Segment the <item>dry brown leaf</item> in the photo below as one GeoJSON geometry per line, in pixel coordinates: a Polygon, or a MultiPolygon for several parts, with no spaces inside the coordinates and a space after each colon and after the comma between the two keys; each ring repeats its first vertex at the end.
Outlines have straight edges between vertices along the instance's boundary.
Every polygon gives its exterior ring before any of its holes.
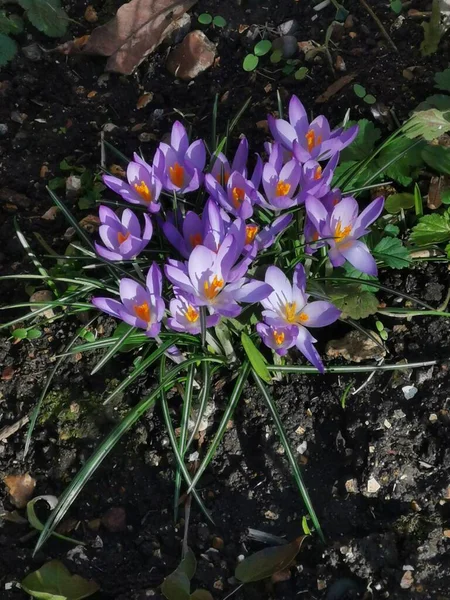
{"type": "Polygon", "coordinates": [[[431,178],[428,192],[427,205],[429,209],[434,210],[438,209],[442,204],[442,195],[450,189],[450,177],[446,176],[435,176],[431,178]]]}
{"type": "Polygon", "coordinates": [[[6,366],[2,372],[1,379],[5,381],[8,381],[12,379],[14,375],[15,369],[11,366],[6,366]]]}
{"type": "Polygon", "coordinates": [[[125,177],[126,174],[124,170],[121,166],[116,164],[112,164],[111,166],[110,164],[109,170],[111,174],[117,177],[125,177]]]}
{"type": "Polygon", "coordinates": [[[136,108],[140,110],[149,104],[153,99],[153,95],[154,96],[152,92],[146,92],[140,96],[137,102],[136,108]]]}
{"type": "Polygon", "coordinates": [[[323,103],[327,102],[337,93],[347,85],[355,78],[356,74],[350,74],[341,77],[330,85],[321,95],[316,98],[315,103],[323,103]]]}
{"type": "Polygon", "coordinates": [[[90,23],[94,23],[98,20],[98,16],[96,11],[94,7],[92,5],[88,5],[86,8],[84,15],[84,19],[90,23]]]}
{"type": "Polygon", "coordinates": [[[239,34],[241,34],[245,32],[245,31],[249,29],[249,25],[245,24],[240,24],[238,30],[239,34]]]}
{"type": "Polygon", "coordinates": [[[59,46],[56,50],[66,54],[79,53],[109,56],[105,70],[126,74],[131,74],[140,63],[173,31],[177,28],[177,20],[195,4],[197,0],[132,0],[119,8],[115,17],[107,23],[93,30],[88,39],[81,44],[75,40],[59,46]]]}
{"type": "Polygon", "coordinates": [[[9,475],[5,477],[3,481],[7,487],[10,497],[11,502],[18,508],[25,508],[29,500],[32,498],[36,484],[35,479],[31,477],[29,473],[21,475],[9,475]]]}

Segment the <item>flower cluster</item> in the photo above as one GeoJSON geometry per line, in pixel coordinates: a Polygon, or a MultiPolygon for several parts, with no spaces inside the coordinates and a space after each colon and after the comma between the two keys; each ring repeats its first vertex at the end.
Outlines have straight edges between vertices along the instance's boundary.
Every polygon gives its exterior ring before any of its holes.
{"type": "Polygon", "coordinates": [[[212,156],[207,167],[207,152],[202,139],[189,144],[187,132],[179,121],[173,125],[170,143],[160,143],[151,165],[135,154],[127,169],[126,181],[112,176],[104,176],[104,183],[128,203],[145,207],[142,226],[135,213],[126,208],[120,218],[109,208],[100,206],[100,235],[103,245],[96,244],[96,250],[102,258],[112,261],[132,261],[147,248],[156,227],[168,242],[173,254],[161,268],[155,263],[150,264],[145,283],[132,278],[123,278],[120,283],[120,299],[93,298],[94,306],[142,330],[150,337],[158,338],[162,324],[175,331],[199,334],[204,326],[213,328],[222,318],[236,318],[242,312],[242,304],[262,303],[262,320],[255,328],[264,343],[280,355],[295,345],[320,371],[323,366],[308,328],[327,326],[339,317],[340,311],[327,301],[308,302],[305,271],[302,265],[296,266],[292,284],[280,268],[273,265],[266,269],[264,282],[254,278],[255,262],[291,224],[294,211],[304,206],[305,216],[304,235],[306,252],[312,254],[327,245],[330,262],[337,268],[346,261],[365,273],[376,274],[376,264],[362,238],[383,209],[383,198],[377,198],[360,215],[356,200],[331,187],[340,151],[351,143],[357,134],[357,126],[331,131],[327,119],[321,115],[309,123],[303,104],[293,95],[289,107],[289,121],[267,117],[274,142],[266,143],[267,162],[256,154],[252,171],[248,170],[249,152],[247,139],[242,138],[231,162],[222,153],[212,156]],[[163,298],[163,273],[171,285],[172,297],[167,305],[163,298]],[[185,195],[197,191],[198,212],[184,208],[195,205],[195,197],[185,195]]]}

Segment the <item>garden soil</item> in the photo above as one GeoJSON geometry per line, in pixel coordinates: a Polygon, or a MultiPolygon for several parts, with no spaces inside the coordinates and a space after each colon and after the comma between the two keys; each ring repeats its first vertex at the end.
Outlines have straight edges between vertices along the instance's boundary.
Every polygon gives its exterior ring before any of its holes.
{"type": "MultiPolygon", "coordinates": [[[[442,359],[438,366],[400,373],[378,373],[368,381],[366,374],[286,377],[272,386],[277,405],[326,536],[326,544],[308,536],[292,568],[271,580],[244,586],[233,595],[236,600],[295,599],[327,600],[376,599],[448,600],[450,596],[450,441],[450,325],[445,319],[382,319],[389,332],[387,362],[442,359]],[[361,390],[342,405],[343,392],[351,381],[361,390]]],[[[197,135],[209,136],[214,95],[219,94],[219,132],[250,96],[251,101],[236,130],[246,133],[255,152],[267,137],[262,120],[277,108],[276,89],[284,101],[295,92],[314,114],[323,113],[336,125],[350,107],[352,118],[374,118],[370,108],[347,85],[324,104],[314,102],[335,79],[324,57],[309,65],[311,76],[300,83],[269,66],[249,75],[239,66],[252,44],[248,31],[272,32],[289,18],[298,20],[297,40],[323,42],[335,9],[329,8],[315,14],[308,2],[265,0],[221,3],[204,0],[194,6],[193,23],[201,12],[224,16],[229,26],[205,31],[219,49],[215,66],[190,83],[176,81],[165,69],[166,48],[161,48],[130,77],[105,74],[103,57],[67,57],[35,48],[34,61],[22,54],[0,72],[0,255],[2,274],[34,273],[13,231],[15,218],[37,254],[47,254],[37,237],[53,251],[64,252],[70,235],[62,215],[50,211],[52,204],[45,187],[52,178],[61,177],[61,160],[98,171],[100,160],[100,133],[108,123],[104,137],[129,157],[137,148],[150,158],[158,142],[181,112],[197,135]],[[136,108],[142,94],[153,93],[153,100],[143,108],[136,108]],[[250,26],[239,34],[239,25],[250,26]]],[[[9,600],[27,598],[16,582],[51,558],[60,558],[73,573],[95,580],[101,589],[94,598],[121,600],[160,599],[160,584],[179,562],[186,514],[182,504],[176,524],[173,518],[174,462],[158,406],[144,417],[104,461],[65,517],[62,532],[86,544],[82,547],[53,538],[33,557],[37,535],[22,519],[24,510],[13,507],[5,485],[0,485],[0,599],[9,600]]],[[[192,586],[206,588],[219,600],[238,587],[233,575],[239,559],[266,546],[253,538],[252,529],[290,541],[301,534],[305,510],[294,485],[279,439],[263,401],[249,382],[217,454],[197,488],[215,521],[213,526],[192,503],[188,541],[199,562],[192,586]]],[[[151,371],[111,408],[101,405],[107,391],[130,371],[133,355],[123,354],[94,376],[89,374],[100,355],[79,355],[64,362],[56,376],[28,452],[24,459],[26,424],[0,442],[0,477],[28,473],[36,480],[35,494],[59,494],[122,415],[156,385],[151,371]]],[[[332,46],[333,62],[340,54],[349,73],[377,99],[377,114],[391,108],[399,122],[433,91],[433,73],[447,67],[448,39],[443,41],[437,54],[423,59],[418,49],[424,33],[419,20],[406,15],[401,21],[384,0],[370,3],[398,47],[398,54],[389,47],[361,1],[344,2],[353,17],[347,28],[336,32],[332,46]]],[[[31,413],[56,358],[83,321],[74,317],[45,327],[39,340],[15,343],[5,334],[0,341],[0,433],[31,413]]],[[[414,268],[384,275],[383,283],[438,306],[446,299],[450,278],[446,264],[419,263],[414,268]]],[[[213,414],[198,450],[202,456],[230,395],[230,381],[214,379],[213,414]]],[[[2,304],[29,300],[23,280],[2,281],[2,304]]],[[[66,7],[73,20],[69,37],[83,35],[91,27],[82,19],[86,6],[81,2],[66,7]]],[[[327,340],[343,336],[349,329],[340,323],[319,337],[319,349],[324,355],[327,340]]],[[[19,41],[51,48],[53,43],[30,28],[19,41]]],[[[109,2],[95,4],[100,24],[110,18],[118,7],[109,2]]],[[[174,424],[180,420],[180,398],[174,389],[169,399],[174,424]]],[[[102,315],[95,325],[100,335],[110,335],[115,323],[102,315]]],[[[72,207],[79,220],[95,213],[95,208],[79,210],[75,201],[72,207]]],[[[427,10],[430,3],[411,1],[406,9],[427,10]]],[[[385,293],[380,298],[390,307],[396,299],[385,293]]],[[[390,123],[378,123],[386,136],[390,123]]],[[[45,519],[45,507],[38,507],[38,514],[45,519]]],[[[107,165],[118,160],[108,154],[107,165]]],[[[7,319],[21,314],[10,310],[7,319]]]]}

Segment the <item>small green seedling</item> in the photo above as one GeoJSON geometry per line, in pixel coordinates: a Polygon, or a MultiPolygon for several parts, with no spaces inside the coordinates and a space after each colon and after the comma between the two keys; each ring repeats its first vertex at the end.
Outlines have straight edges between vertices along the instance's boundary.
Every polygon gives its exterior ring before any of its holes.
{"type": "Polygon", "coordinates": [[[77,575],[72,575],[68,570],[63,563],[57,560],[52,560],[44,565],[36,571],[29,574],[21,583],[22,589],[31,596],[43,600],[49,600],[53,599],[64,600],[81,600],[94,594],[99,590],[99,586],[92,580],[87,580],[77,575]]]}
{"type": "Polygon", "coordinates": [[[255,70],[259,63],[259,58],[269,53],[272,48],[272,42],[268,40],[261,40],[255,44],[253,51],[254,52],[249,54],[244,58],[243,65],[244,70],[248,72],[255,70]]]}
{"type": "Polygon", "coordinates": [[[390,0],[390,7],[393,12],[397,14],[400,14],[403,8],[403,5],[401,0],[390,0]]]}
{"type": "Polygon", "coordinates": [[[21,328],[15,329],[12,333],[12,337],[16,340],[23,340],[25,339],[30,340],[34,340],[39,338],[42,336],[42,332],[38,329],[32,327],[30,328],[21,328]]]}
{"type": "Polygon", "coordinates": [[[273,574],[288,568],[292,564],[300,550],[302,543],[306,536],[301,536],[290,543],[280,546],[266,548],[249,556],[239,563],[235,571],[235,578],[242,583],[248,583],[260,581],[272,576],[273,574]]]}
{"type": "Polygon", "coordinates": [[[365,87],[359,84],[354,84],[353,89],[354,92],[356,96],[360,98],[365,102],[370,105],[375,104],[376,100],[376,99],[373,95],[369,94],[367,94],[365,87]]]}
{"type": "Polygon", "coordinates": [[[219,15],[213,17],[210,13],[203,13],[198,16],[198,22],[203,25],[207,26],[212,25],[219,28],[223,28],[227,25],[227,21],[223,17],[219,15]]]}
{"type": "Polygon", "coordinates": [[[377,320],[375,323],[376,328],[380,336],[383,341],[387,341],[388,337],[388,334],[384,327],[383,323],[381,321],[377,320]]]}
{"type": "Polygon", "coordinates": [[[197,562],[194,554],[189,547],[187,552],[175,571],[170,574],[164,581],[161,587],[161,592],[167,600],[213,600],[212,595],[206,590],[198,589],[191,594],[190,590],[191,580],[195,574],[197,566],[197,562]]]}
{"type": "MultiPolygon", "coordinates": [[[[272,51],[273,47],[271,40],[261,40],[255,44],[253,51],[244,58],[243,65],[244,70],[248,72],[254,71],[257,67],[259,63],[259,59],[264,56],[270,54],[269,60],[273,65],[277,65],[283,61],[283,53],[279,48],[272,51]]],[[[299,59],[287,59],[282,69],[282,73],[285,75],[294,75],[294,78],[298,81],[302,80],[309,74],[309,69],[305,67],[297,68],[300,63],[299,59]]]]}

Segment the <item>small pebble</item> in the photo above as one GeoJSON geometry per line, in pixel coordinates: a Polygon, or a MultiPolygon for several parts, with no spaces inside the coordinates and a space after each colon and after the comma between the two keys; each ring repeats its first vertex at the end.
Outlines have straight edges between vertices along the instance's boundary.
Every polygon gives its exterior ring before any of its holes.
{"type": "Polygon", "coordinates": [[[286,36],[293,35],[299,31],[299,23],[295,19],[291,19],[279,25],[278,30],[280,36],[286,36]]]}
{"type": "Polygon", "coordinates": [[[377,493],[381,487],[381,486],[376,479],[373,476],[369,478],[367,485],[367,492],[370,493],[377,493]]]}
{"type": "Polygon", "coordinates": [[[402,387],[402,391],[404,395],[404,397],[408,400],[412,399],[417,393],[418,389],[414,386],[408,385],[402,387]]]}
{"type": "Polygon", "coordinates": [[[272,44],[272,48],[275,50],[280,50],[282,53],[284,58],[287,59],[291,58],[297,54],[298,50],[298,45],[297,38],[291,35],[287,35],[282,37],[275,39],[272,44]]]}
{"type": "Polygon", "coordinates": [[[431,413],[429,416],[429,421],[432,422],[436,422],[438,420],[438,416],[434,413],[431,413]]]}
{"type": "Polygon", "coordinates": [[[5,124],[0,124],[0,136],[3,136],[7,134],[8,132],[8,126],[5,124]]]}
{"type": "Polygon", "coordinates": [[[407,570],[404,574],[402,578],[400,583],[400,587],[403,589],[409,589],[412,585],[414,581],[413,576],[411,571],[407,570]]]}

